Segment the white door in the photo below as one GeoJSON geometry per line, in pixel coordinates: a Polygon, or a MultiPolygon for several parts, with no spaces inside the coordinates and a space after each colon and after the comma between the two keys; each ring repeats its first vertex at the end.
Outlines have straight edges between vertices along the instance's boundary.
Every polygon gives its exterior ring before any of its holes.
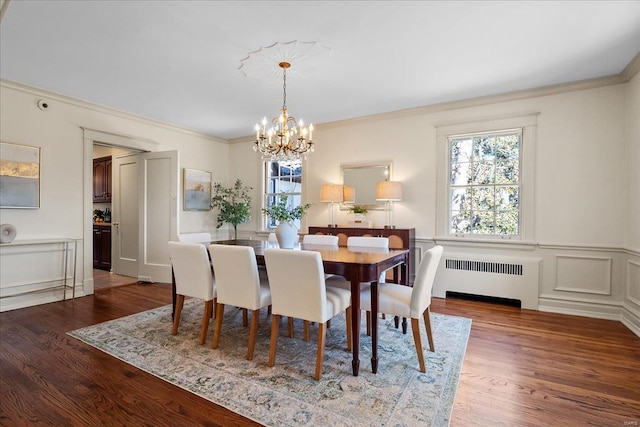
{"type": "Polygon", "coordinates": [[[139,167],[140,155],[131,155],[123,157],[115,157],[112,162],[112,272],[118,274],[138,278],[139,205],[138,199],[139,167]]]}
{"type": "Polygon", "coordinates": [[[169,152],[153,152],[117,158],[113,162],[113,187],[118,190],[113,192],[113,220],[114,230],[112,256],[112,266],[114,273],[137,277],[140,281],[171,283],[171,268],[167,245],[168,240],[177,240],[178,202],[179,175],[178,170],[178,151],[169,152]]]}

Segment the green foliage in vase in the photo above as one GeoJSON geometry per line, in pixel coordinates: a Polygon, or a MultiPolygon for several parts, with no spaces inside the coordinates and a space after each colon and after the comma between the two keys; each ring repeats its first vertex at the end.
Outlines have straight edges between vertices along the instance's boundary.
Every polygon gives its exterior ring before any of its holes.
{"type": "Polygon", "coordinates": [[[358,205],[353,205],[355,206],[350,207],[349,210],[351,213],[358,214],[366,214],[368,211],[366,207],[358,205]]]}
{"type": "Polygon", "coordinates": [[[289,221],[300,220],[306,213],[311,206],[309,203],[299,205],[293,208],[288,207],[288,195],[281,195],[278,202],[267,208],[263,208],[262,211],[264,214],[280,223],[289,221]]]}
{"type": "Polygon", "coordinates": [[[252,200],[249,192],[253,189],[243,185],[240,179],[237,179],[232,187],[227,188],[218,183],[214,184],[211,207],[219,209],[217,220],[217,228],[219,228],[225,223],[230,223],[234,228],[235,237],[237,240],[237,226],[251,219],[251,204],[252,200]]]}

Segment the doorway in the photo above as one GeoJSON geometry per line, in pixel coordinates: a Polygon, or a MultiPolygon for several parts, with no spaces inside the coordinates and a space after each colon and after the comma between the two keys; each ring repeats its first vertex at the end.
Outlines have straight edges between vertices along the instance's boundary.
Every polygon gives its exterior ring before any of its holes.
{"type": "MultiPolygon", "coordinates": [[[[82,263],[80,268],[82,272],[82,289],[79,290],[81,294],[90,295],[94,293],[93,259],[93,170],[92,172],[94,149],[95,145],[118,149],[122,152],[135,154],[120,155],[116,158],[141,156],[162,157],[158,149],[158,142],[142,138],[119,135],[83,127],[84,190],[83,227],[82,263]]],[[[171,152],[171,171],[167,172],[163,180],[175,181],[170,190],[176,192],[178,179],[177,152],[171,152]]],[[[177,195],[173,194],[167,204],[176,204],[170,209],[160,209],[164,212],[172,212],[170,232],[172,237],[177,236],[177,195]]],[[[145,194],[150,180],[146,174],[135,183],[140,187],[141,194],[145,194]]],[[[147,218],[144,208],[139,211],[145,214],[136,219],[136,223],[140,222],[141,231],[147,224],[147,218]]],[[[145,240],[149,234],[141,236],[140,247],[145,249],[149,246],[153,247],[153,242],[149,243],[145,240]]],[[[143,163],[141,169],[144,173],[148,170],[157,170],[153,164],[143,163]]],[[[144,268],[150,257],[144,251],[138,259],[143,260],[144,268]]],[[[170,279],[170,265],[167,255],[166,267],[170,279]]],[[[133,277],[133,281],[141,280],[140,272],[137,277],[133,277]]],[[[143,206],[153,210],[153,205],[147,205],[143,206]]],[[[141,202],[148,203],[141,198],[141,202]]],[[[114,194],[118,194],[117,188],[114,194]]],[[[148,275],[145,270],[144,276],[148,275]]],[[[157,261],[157,257],[152,260],[157,261]]]]}
{"type": "MultiPolygon", "coordinates": [[[[93,223],[93,271],[94,289],[103,289],[130,283],[137,281],[136,277],[114,273],[111,265],[112,231],[111,214],[113,210],[112,201],[112,160],[117,156],[136,154],[143,151],[119,147],[99,142],[94,142],[93,147],[93,213],[92,217],[93,223]]],[[[134,181],[128,185],[135,185],[134,181]]]]}

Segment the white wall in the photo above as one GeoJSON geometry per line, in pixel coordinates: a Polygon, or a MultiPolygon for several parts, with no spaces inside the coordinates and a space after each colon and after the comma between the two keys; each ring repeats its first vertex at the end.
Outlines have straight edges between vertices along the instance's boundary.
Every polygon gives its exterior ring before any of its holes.
{"type": "MultiPolygon", "coordinates": [[[[83,127],[113,134],[154,141],[158,151],[180,150],[180,169],[186,167],[212,171],[214,181],[227,182],[229,174],[229,146],[226,141],[165,125],[131,115],[60,96],[9,82],[3,81],[0,87],[0,139],[4,142],[29,145],[41,147],[41,205],[39,209],[0,209],[0,222],[14,224],[18,232],[16,240],[55,237],[66,237],[81,239],[78,256],[79,271],[77,276],[78,292],[81,296],[85,290],[92,291],[92,271],[84,271],[84,257],[92,257],[82,252],[83,240],[93,238],[87,231],[91,216],[85,217],[83,196],[85,179],[83,127]],[[44,112],[37,107],[37,101],[43,98],[48,101],[49,108],[44,112]]],[[[215,214],[208,212],[180,212],[179,232],[200,231],[210,231],[215,233],[215,214]]],[[[5,310],[30,304],[36,296],[4,298],[0,301],[0,309],[5,310]]],[[[1,268],[25,268],[29,266],[7,261],[3,256],[1,268]]],[[[58,300],[62,297],[59,293],[37,297],[39,302],[58,300]]],[[[12,290],[16,292],[29,284],[23,283],[12,290]]],[[[14,285],[3,280],[2,287],[14,285]]]]}
{"type": "MultiPolygon", "coordinates": [[[[415,227],[418,245],[425,250],[436,242],[445,246],[445,254],[470,253],[485,257],[529,259],[541,265],[538,282],[539,309],[622,320],[623,310],[631,314],[636,333],[640,333],[639,307],[628,302],[625,266],[631,249],[637,250],[639,242],[638,213],[638,81],[638,76],[633,82],[554,93],[531,91],[520,96],[494,97],[482,103],[471,101],[327,124],[319,124],[314,132],[316,150],[307,160],[305,181],[306,201],[315,204],[306,218],[306,226],[326,224],[327,206],[319,202],[320,186],[325,183],[341,183],[341,165],[389,160],[393,162],[393,179],[403,182],[403,200],[394,206],[394,223],[399,227],[415,227]],[[534,240],[532,245],[518,245],[465,242],[455,244],[441,238],[437,229],[436,131],[438,127],[526,114],[537,113],[537,150],[536,154],[534,240]],[[634,138],[628,139],[629,127],[633,127],[634,138]],[[592,274],[585,276],[585,266],[592,274]]],[[[251,142],[246,141],[245,150],[235,147],[231,154],[232,169],[241,168],[250,157],[251,142]]],[[[375,210],[369,214],[376,227],[384,225],[384,212],[375,210]]],[[[346,211],[337,213],[337,224],[347,224],[346,211]]],[[[257,175],[253,187],[261,186],[257,175]]],[[[640,273],[631,273],[636,279],[640,273]]]]}

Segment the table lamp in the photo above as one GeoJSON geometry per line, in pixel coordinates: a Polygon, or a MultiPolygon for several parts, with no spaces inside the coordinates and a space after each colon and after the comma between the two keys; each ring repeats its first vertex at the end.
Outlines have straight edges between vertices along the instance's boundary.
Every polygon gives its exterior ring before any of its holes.
{"type": "Polygon", "coordinates": [[[402,201],[402,186],[401,182],[391,181],[382,181],[377,183],[376,192],[376,200],[381,201],[385,201],[385,221],[386,223],[384,228],[394,228],[392,217],[392,201],[402,201]]]}
{"type": "Polygon", "coordinates": [[[338,184],[324,184],[321,188],[321,202],[331,203],[330,218],[330,222],[329,227],[337,227],[334,218],[334,207],[335,203],[343,201],[343,186],[338,184]]]}

